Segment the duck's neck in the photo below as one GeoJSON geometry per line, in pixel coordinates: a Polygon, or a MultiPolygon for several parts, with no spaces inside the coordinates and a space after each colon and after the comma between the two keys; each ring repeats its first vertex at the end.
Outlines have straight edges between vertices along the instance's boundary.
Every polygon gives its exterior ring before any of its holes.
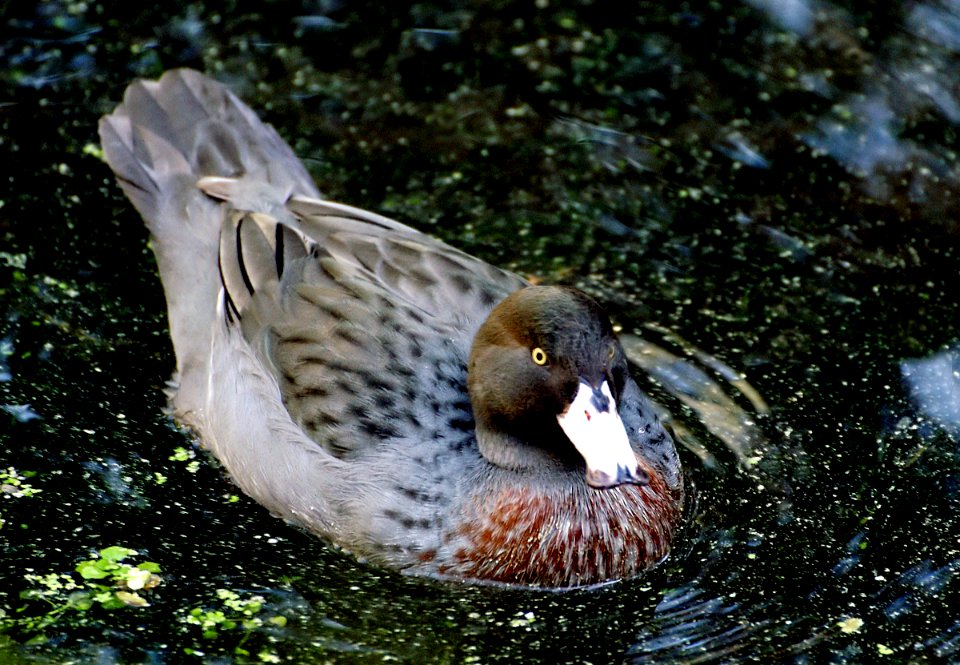
{"type": "MultiPolygon", "coordinates": [[[[479,449],[484,458],[495,466],[514,471],[560,470],[569,467],[564,461],[553,455],[541,446],[529,441],[527,437],[522,437],[498,429],[488,428],[478,423],[476,433],[479,449]]],[[[553,433],[544,433],[545,437],[553,436],[553,433]]]]}

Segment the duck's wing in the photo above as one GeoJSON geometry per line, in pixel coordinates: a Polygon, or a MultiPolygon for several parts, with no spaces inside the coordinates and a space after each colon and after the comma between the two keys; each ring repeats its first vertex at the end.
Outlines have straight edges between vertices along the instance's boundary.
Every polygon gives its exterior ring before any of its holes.
{"type": "Polygon", "coordinates": [[[200,187],[225,201],[219,256],[225,325],[238,326],[267,369],[276,379],[289,415],[320,447],[341,458],[359,457],[389,441],[405,440],[413,446],[424,440],[447,441],[449,445],[462,445],[458,426],[470,422],[465,380],[466,363],[473,335],[495,303],[525,283],[519,277],[493,267],[399,223],[359,209],[303,196],[286,202],[282,209],[257,197],[260,210],[244,210],[246,190],[237,191],[242,182],[220,179],[201,181],[200,187]]]}
{"type": "MultiPolygon", "coordinates": [[[[527,284],[522,278],[469,255],[403,224],[369,211],[320,198],[297,195],[284,199],[282,189],[251,184],[248,179],[204,178],[198,186],[212,197],[222,199],[233,215],[246,214],[255,216],[258,235],[267,239],[267,245],[248,237],[245,255],[227,242],[221,244],[221,265],[226,292],[237,302],[245,300],[252,286],[241,271],[231,271],[232,263],[224,269],[224,256],[249,272],[249,265],[263,267],[256,271],[267,281],[280,280],[293,244],[304,248],[299,255],[318,248],[329,270],[340,270],[340,277],[313,275],[307,279],[322,282],[350,277],[364,280],[381,289],[391,302],[417,308],[423,315],[443,320],[484,319],[491,308],[507,294],[527,284]]],[[[238,235],[235,244],[239,247],[243,237],[238,235]]]]}

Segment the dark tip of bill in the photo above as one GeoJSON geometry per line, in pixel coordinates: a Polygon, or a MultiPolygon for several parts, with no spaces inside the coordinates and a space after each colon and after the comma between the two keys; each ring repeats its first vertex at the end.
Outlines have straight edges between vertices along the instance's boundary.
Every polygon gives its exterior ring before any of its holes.
{"type": "Polygon", "coordinates": [[[638,466],[633,469],[625,466],[618,466],[617,480],[618,484],[630,483],[641,486],[648,485],[650,479],[649,474],[638,466]]]}
{"type": "Polygon", "coordinates": [[[632,484],[640,486],[644,486],[649,484],[649,474],[638,466],[634,469],[624,466],[619,466],[615,477],[603,472],[595,470],[589,470],[587,473],[587,481],[588,485],[595,489],[610,489],[625,484],[632,484]]]}

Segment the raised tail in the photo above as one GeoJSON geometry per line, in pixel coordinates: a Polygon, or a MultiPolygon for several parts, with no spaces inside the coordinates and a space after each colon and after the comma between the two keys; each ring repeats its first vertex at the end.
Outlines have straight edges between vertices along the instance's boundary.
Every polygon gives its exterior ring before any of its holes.
{"type": "Polygon", "coordinates": [[[211,333],[221,284],[217,265],[223,211],[220,203],[201,192],[196,183],[203,177],[220,176],[238,178],[251,184],[247,191],[262,193],[265,201],[282,202],[295,195],[319,197],[318,191],[301,163],[272,127],[264,123],[224,86],[195,71],[182,69],[167,72],[157,81],[136,81],[127,88],[122,105],[100,120],[99,130],[106,161],[149,228],[167,300],[169,323],[177,359],[179,388],[173,402],[176,415],[189,424],[196,426],[206,385],[211,333]]]}

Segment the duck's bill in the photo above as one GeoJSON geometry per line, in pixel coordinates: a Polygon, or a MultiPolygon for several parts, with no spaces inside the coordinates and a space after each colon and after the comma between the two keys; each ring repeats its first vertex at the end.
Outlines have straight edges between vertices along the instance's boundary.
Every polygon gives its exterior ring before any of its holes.
{"type": "Polygon", "coordinates": [[[586,462],[586,478],[588,485],[599,490],[627,483],[642,485],[647,483],[649,479],[646,473],[640,468],[606,380],[597,389],[582,380],[575,397],[565,412],[557,417],[562,429],[586,462]]]}

